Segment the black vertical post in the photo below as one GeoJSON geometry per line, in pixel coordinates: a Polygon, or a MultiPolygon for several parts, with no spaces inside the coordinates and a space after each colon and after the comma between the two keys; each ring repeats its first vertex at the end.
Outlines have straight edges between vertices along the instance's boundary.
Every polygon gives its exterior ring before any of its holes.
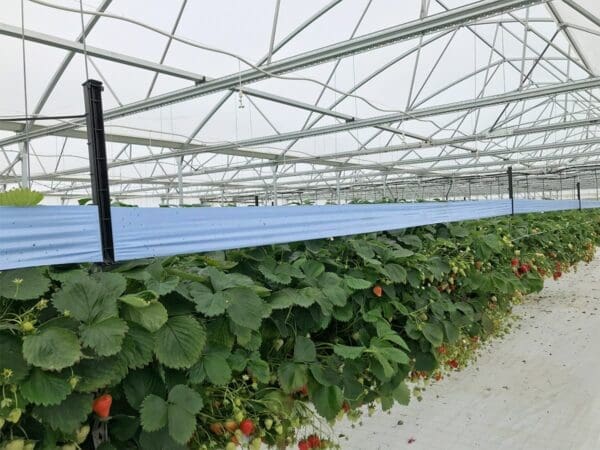
{"type": "Polygon", "coordinates": [[[103,262],[111,265],[115,261],[110,204],[110,196],[107,163],[102,102],[102,82],[95,80],[88,80],[83,84],[86,113],[86,119],[91,178],[93,204],[98,206],[103,262]]]}
{"type": "Polygon", "coordinates": [[[577,192],[577,196],[579,205],[579,209],[581,212],[582,208],[581,191],[581,183],[579,182],[577,182],[576,186],[577,192]]]}
{"type": "Polygon", "coordinates": [[[515,215],[514,200],[513,175],[513,171],[512,166],[510,166],[507,171],[508,177],[508,184],[509,198],[511,201],[511,215],[515,215]]]}
{"type": "Polygon", "coordinates": [[[254,206],[258,207],[259,205],[259,197],[260,196],[256,195],[254,197],[254,206]]]}

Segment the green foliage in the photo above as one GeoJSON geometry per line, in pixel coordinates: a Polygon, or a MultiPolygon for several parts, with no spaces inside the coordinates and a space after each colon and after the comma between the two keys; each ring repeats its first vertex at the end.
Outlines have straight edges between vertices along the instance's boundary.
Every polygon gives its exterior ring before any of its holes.
{"type": "Polygon", "coordinates": [[[73,365],[80,359],[81,355],[80,343],[77,336],[73,331],[63,328],[49,326],[42,329],[37,334],[25,336],[23,340],[23,354],[28,363],[34,366],[49,370],[60,370],[73,365]]]}
{"type": "Polygon", "coordinates": [[[25,188],[15,188],[5,192],[0,192],[0,206],[34,206],[38,204],[42,201],[44,197],[41,193],[25,188]]]}
{"type": "Polygon", "coordinates": [[[196,428],[196,420],[195,416],[202,408],[203,404],[202,397],[194,390],[184,385],[176,385],[171,390],[166,400],[156,395],[151,394],[146,397],[141,406],[141,422],[143,430],[149,432],[157,431],[166,427],[171,438],[180,444],[184,444],[189,441],[196,428]]]}
{"type": "Polygon", "coordinates": [[[107,425],[112,442],[103,447],[130,449],[223,449],[235,434],[218,425],[249,418],[256,429],[250,440],[260,436],[267,445],[283,447],[298,437],[299,425],[311,427],[316,414],[331,422],[345,412],[352,418],[358,417],[357,407],[380,402],[383,409],[408,402],[419,378],[434,378],[465,364],[481,342],[502,332],[513,305],[525,294],[539,291],[548,275],[557,277],[580,261],[590,261],[600,240],[600,213],[587,211],[501,218],[259,248],[123,263],[101,271],[88,265],[0,271],[0,384],[3,388],[0,439],[35,439],[43,450],[72,444],[83,424],[94,426],[93,399],[109,392],[114,397],[107,425]]]}

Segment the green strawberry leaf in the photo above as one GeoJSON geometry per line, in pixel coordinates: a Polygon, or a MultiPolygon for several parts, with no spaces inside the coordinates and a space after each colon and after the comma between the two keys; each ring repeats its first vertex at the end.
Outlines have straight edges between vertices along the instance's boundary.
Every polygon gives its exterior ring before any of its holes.
{"type": "Polygon", "coordinates": [[[392,392],[393,397],[396,401],[402,405],[408,405],[410,401],[410,390],[407,385],[402,381],[392,392]]]}
{"type": "Polygon", "coordinates": [[[146,397],[152,394],[163,398],[166,394],[165,385],[156,371],[150,368],[145,368],[130,372],[123,382],[123,388],[127,401],[134,409],[138,410],[146,397]]]}
{"type": "Polygon", "coordinates": [[[5,333],[0,333],[0,384],[14,384],[18,383],[26,377],[29,371],[29,367],[22,354],[22,345],[19,338],[11,334],[5,333]],[[5,378],[3,374],[6,370],[11,375],[5,378]]]}
{"type": "Polygon", "coordinates": [[[28,268],[4,271],[0,271],[0,297],[17,300],[26,300],[35,299],[46,293],[50,287],[52,281],[45,275],[46,269],[37,267],[35,268],[28,268]]]}
{"type": "Polygon", "coordinates": [[[348,287],[353,290],[360,290],[368,288],[373,284],[369,281],[349,276],[347,276],[343,279],[348,287]]]}
{"type": "Polygon", "coordinates": [[[76,334],[69,330],[55,327],[47,327],[40,330],[38,334],[26,336],[23,341],[23,356],[27,362],[42,369],[59,371],[76,363],[81,358],[81,348],[76,334]]]}
{"type": "Polygon", "coordinates": [[[202,358],[202,364],[210,382],[218,386],[225,385],[231,381],[232,371],[227,359],[227,354],[223,352],[210,352],[202,358]]]}
{"type": "Polygon", "coordinates": [[[295,341],[294,352],[294,362],[305,363],[312,362],[316,360],[316,349],[314,344],[311,339],[303,336],[297,336],[295,341]]]}
{"type": "Polygon", "coordinates": [[[65,400],[72,390],[71,386],[65,377],[44,371],[35,367],[29,376],[21,385],[21,393],[25,399],[34,404],[46,406],[58,404],[65,400]]]}
{"type": "Polygon", "coordinates": [[[159,430],[167,425],[168,405],[165,400],[153,394],[149,394],[143,401],[141,405],[140,412],[141,424],[143,429],[150,432],[159,430]]]}
{"type": "Polygon", "coordinates": [[[160,298],[156,292],[147,290],[134,294],[129,294],[119,297],[119,300],[124,303],[135,308],[142,308],[150,305],[150,302],[158,300],[160,298]]]}
{"type": "Polygon", "coordinates": [[[71,393],[64,401],[57,405],[45,406],[35,406],[32,413],[43,423],[47,424],[53,429],[67,433],[73,433],[77,430],[81,423],[85,421],[91,412],[93,399],[91,394],[71,393]]]}
{"type": "Polygon", "coordinates": [[[80,392],[92,392],[120,382],[126,375],[128,371],[127,362],[118,354],[110,357],[98,359],[84,359],[73,368],[74,372],[80,379],[75,389],[80,392]]]}
{"type": "Polygon", "coordinates": [[[118,317],[113,317],[88,324],[81,324],[80,331],[81,340],[84,346],[92,348],[100,356],[110,356],[120,352],[124,337],[128,329],[126,322],[118,317]]]}
{"type": "Polygon", "coordinates": [[[310,392],[310,398],[319,414],[329,420],[333,420],[342,408],[343,400],[343,394],[341,389],[337,386],[324,386],[315,382],[311,387],[310,392]]]}
{"type": "Polygon", "coordinates": [[[140,434],[140,448],[147,450],[187,450],[188,446],[181,445],[174,441],[170,436],[167,429],[165,428],[158,431],[150,432],[143,431],[140,434]]]}
{"type": "Polygon", "coordinates": [[[207,267],[204,271],[205,274],[209,276],[214,291],[220,291],[231,288],[240,287],[249,287],[255,284],[253,280],[249,277],[238,273],[225,273],[214,267],[207,267]]]}
{"type": "Polygon", "coordinates": [[[300,306],[306,308],[310,306],[315,302],[315,298],[321,294],[320,290],[310,287],[299,289],[286,288],[272,294],[269,298],[269,305],[273,310],[280,309],[285,309],[292,306],[300,306]]]}
{"type": "Polygon", "coordinates": [[[227,312],[230,318],[238,325],[254,330],[258,330],[262,322],[262,320],[270,315],[271,309],[268,305],[249,288],[240,287],[229,289],[226,292],[229,302],[227,312]]]}
{"type": "Polygon", "coordinates": [[[154,332],[160,329],[168,320],[168,314],[166,309],[159,301],[150,301],[147,306],[139,307],[135,307],[128,305],[123,306],[121,310],[121,316],[127,320],[138,324],[150,332],[154,332]]]}
{"type": "Polygon", "coordinates": [[[168,427],[170,436],[179,443],[184,444],[191,438],[196,428],[196,414],[202,409],[203,405],[202,397],[194,390],[184,385],[178,385],[173,387],[169,393],[168,400],[168,427]]]}
{"type": "Polygon", "coordinates": [[[333,346],[334,353],[341,357],[345,359],[356,359],[360,357],[366,349],[365,347],[361,346],[357,347],[349,346],[338,344],[333,346]]]}
{"type": "Polygon", "coordinates": [[[129,329],[123,341],[120,355],[130,369],[140,368],[151,362],[153,358],[154,342],[152,334],[137,324],[131,322],[127,324],[129,329]]]}
{"type": "MultiPolygon", "coordinates": [[[[105,286],[91,278],[77,279],[65,285],[62,289],[55,293],[52,300],[55,307],[62,313],[67,313],[72,317],[82,322],[88,323],[101,321],[118,315],[117,302],[115,293],[120,289],[116,286],[112,287],[109,285],[105,286]]],[[[110,276],[106,281],[113,280],[110,276]]],[[[121,275],[111,274],[119,277],[121,275]]]]}
{"type": "Polygon", "coordinates": [[[248,369],[252,376],[256,378],[260,382],[264,383],[268,383],[270,379],[270,368],[268,363],[257,356],[257,357],[250,359],[247,364],[248,369]]]}
{"type": "Polygon", "coordinates": [[[438,347],[443,343],[444,333],[442,328],[439,324],[435,323],[425,323],[422,327],[422,331],[424,336],[434,347],[438,347]]]}
{"type": "Polygon", "coordinates": [[[225,291],[219,291],[213,294],[208,288],[206,292],[201,293],[195,290],[192,299],[196,305],[196,310],[201,313],[209,317],[221,315],[225,312],[229,301],[225,291]]]}
{"type": "Polygon", "coordinates": [[[188,316],[176,316],[170,318],[155,334],[155,353],[159,361],[166,366],[172,368],[189,368],[194,365],[199,358],[206,344],[206,335],[205,328],[196,320],[192,317],[188,316]]]}
{"type": "Polygon", "coordinates": [[[405,268],[397,264],[391,263],[385,265],[383,269],[391,281],[395,283],[405,284],[407,281],[407,272],[405,268]]]}
{"type": "Polygon", "coordinates": [[[290,362],[285,362],[278,368],[278,376],[279,382],[285,393],[292,393],[297,391],[307,384],[308,379],[307,372],[307,368],[305,364],[301,364],[290,362]]]}
{"type": "Polygon", "coordinates": [[[196,428],[196,414],[202,409],[203,405],[202,397],[194,390],[184,385],[175,385],[169,393],[167,401],[153,394],[147,396],[143,402],[141,408],[141,422],[143,430],[148,432],[157,431],[167,426],[170,437],[180,444],[185,444],[192,436],[196,428]]]}

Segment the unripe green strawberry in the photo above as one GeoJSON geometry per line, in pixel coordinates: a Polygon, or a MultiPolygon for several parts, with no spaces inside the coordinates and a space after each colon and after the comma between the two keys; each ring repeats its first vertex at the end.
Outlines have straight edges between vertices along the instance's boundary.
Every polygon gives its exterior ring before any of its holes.
{"type": "Polygon", "coordinates": [[[61,448],[61,450],[78,450],[78,448],[76,444],[72,443],[67,443],[69,444],[64,444],[61,448]]]}
{"type": "Polygon", "coordinates": [[[34,324],[30,321],[25,321],[20,324],[20,326],[21,330],[26,333],[33,331],[35,328],[34,324]]]}
{"type": "Polygon", "coordinates": [[[265,427],[268,431],[269,430],[272,428],[273,424],[273,420],[269,418],[268,418],[264,420],[265,427]]]}
{"type": "Polygon", "coordinates": [[[283,433],[283,426],[281,424],[277,424],[274,429],[277,434],[280,435],[283,433]]]}
{"type": "Polygon", "coordinates": [[[24,447],[25,443],[24,439],[18,438],[20,439],[16,439],[12,440],[4,445],[3,450],[24,450],[24,447]]]}
{"type": "Polygon", "coordinates": [[[283,339],[279,338],[280,339],[276,339],[273,344],[273,348],[277,351],[278,350],[282,347],[284,343],[283,339]]]}
{"type": "Polygon", "coordinates": [[[22,410],[19,408],[15,408],[11,410],[6,419],[9,422],[13,423],[17,423],[20,419],[22,414],[22,410]]]}
{"type": "Polygon", "coordinates": [[[236,450],[237,447],[235,443],[231,442],[230,442],[226,445],[225,450],[236,450]]]}
{"type": "Polygon", "coordinates": [[[262,446],[262,442],[260,438],[254,438],[250,443],[250,450],[260,450],[261,446],[262,446]]]}
{"type": "Polygon", "coordinates": [[[68,381],[72,389],[75,389],[79,381],[79,377],[75,376],[71,376],[68,381]]]}
{"type": "Polygon", "coordinates": [[[79,444],[83,443],[86,439],[90,431],[90,426],[86,424],[82,426],[77,430],[76,435],[76,442],[79,444]]]}
{"type": "Polygon", "coordinates": [[[28,442],[24,444],[23,450],[35,450],[35,442],[28,442]]]}
{"type": "Polygon", "coordinates": [[[243,420],[245,416],[243,412],[240,410],[236,410],[235,412],[234,410],[234,415],[235,421],[239,423],[243,420]]]}
{"type": "Polygon", "coordinates": [[[4,418],[0,418],[0,429],[2,429],[5,423],[5,419],[4,418]]]}

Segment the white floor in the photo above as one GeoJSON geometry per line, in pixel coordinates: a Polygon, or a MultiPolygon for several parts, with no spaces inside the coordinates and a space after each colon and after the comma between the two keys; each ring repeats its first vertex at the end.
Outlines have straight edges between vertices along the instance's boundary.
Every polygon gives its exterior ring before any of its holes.
{"type": "Polygon", "coordinates": [[[424,393],[422,402],[412,401],[408,407],[396,406],[390,415],[379,411],[372,417],[364,416],[362,426],[351,427],[346,422],[336,427],[336,433],[347,435],[339,440],[344,450],[460,450],[481,449],[600,450],[600,257],[588,266],[580,265],[578,273],[568,273],[558,282],[548,281],[542,293],[530,297],[514,311],[523,318],[508,336],[487,346],[478,360],[471,366],[432,386],[424,393]]]}

